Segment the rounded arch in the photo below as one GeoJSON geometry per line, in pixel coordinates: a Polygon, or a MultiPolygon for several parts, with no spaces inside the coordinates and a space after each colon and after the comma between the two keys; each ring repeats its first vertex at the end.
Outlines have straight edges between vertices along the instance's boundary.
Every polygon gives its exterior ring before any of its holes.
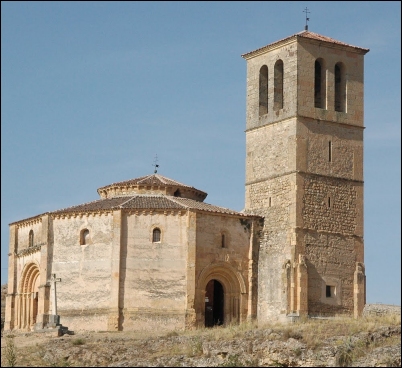
{"type": "Polygon", "coordinates": [[[334,67],[335,97],[335,103],[334,110],[340,112],[346,112],[347,104],[346,105],[347,100],[346,79],[346,68],[345,64],[341,62],[337,62],[334,67]]]}
{"type": "Polygon", "coordinates": [[[277,111],[284,108],[284,98],[283,94],[284,86],[284,65],[283,60],[279,59],[275,62],[274,67],[274,110],[277,111]]]}
{"type": "Polygon", "coordinates": [[[315,60],[314,65],[314,107],[319,108],[326,109],[326,63],[324,59],[320,57],[315,60]]]}
{"type": "Polygon", "coordinates": [[[159,227],[155,227],[152,232],[152,242],[155,243],[160,243],[161,241],[161,235],[162,233],[160,228],[159,227]]]}
{"type": "Polygon", "coordinates": [[[22,271],[21,277],[20,284],[18,289],[19,293],[27,293],[38,292],[38,284],[40,272],[40,269],[38,265],[34,262],[30,262],[24,266],[23,273],[22,271]]]}
{"type": "Polygon", "coordinates": [[[242,294],[247,293],[246,285],[242,275],[235,269],[229,264],[224,262],[218,262],[205,267],[201,272],[198,278],[198,287],[204,287],[210,280],[215,279],[220,282],[221,282],[226,292],[233,293],[238,291],[242,294]]]}
{"type": "Polygon", "coordinates": [[[247,291],[246,284],[242,275],[232,266],[226,262],[218,262],[206,266],[200,273],[197,280],[196,291],[196,299],[195,306],[197,317],[197,322],[199,326],[210,326],[209,320],[211,309],[212,308],[214,319],[219,318],[224,324],[235,323],[245,320],[247,312],[247,291]],[[221,291],[217,294],[213,291],[218,285],[221,291]],[[206,296],[214,295],[212,306],[210,300],[206,296]],[[210,281],[213,281],[214,286],[212,289],[210,281]]]}
{"type": "Polygon", "coordinates": [[[21,274],[21,279],[19,283],[17,299],[16,300],[16,327],[19,329],[23,329],[32,330],[37,320],[38,310],[39,291],[40,273],[40,268],[36,262],[31,262],[26,264],[21,274]]]}
{"type": "Polygon", "coordinates": [[[259,116],[262,116],[268,113],[268,69],[267,65],[263,65],[260,69],[259,74],[259,116]]]}
{"type": "Polygon", "coordinates": [[[80,232],[80,245],[88,245],[90,242],[90,232],[88,228],[83,228],[80,232]]]}

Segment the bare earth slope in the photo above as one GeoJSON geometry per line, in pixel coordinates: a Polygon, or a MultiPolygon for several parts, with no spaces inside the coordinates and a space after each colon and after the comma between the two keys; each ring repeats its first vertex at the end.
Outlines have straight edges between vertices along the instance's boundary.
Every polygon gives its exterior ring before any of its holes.
{"type": "Polygon", "coordinates": [[[15,366],[82,366],[105,367],[156,366],[280,366],[288,367],[327,366],[378,366],[388,367],[401,366],[401,336],[400,313],[382,316],[368,316],[357,320],[342,318],[329,320],[319,319],[308,319],[286,325],[273,324],[259,327],[249,324],[192,331],[159,334],[155,332],[140,333],[128,332],[77,332],[73,335],[55,337],[41,333],[5,333],[1,340],[2,354],[2,366],[8,366],[8,353],[14,342],[17,360],[15,366]]]}

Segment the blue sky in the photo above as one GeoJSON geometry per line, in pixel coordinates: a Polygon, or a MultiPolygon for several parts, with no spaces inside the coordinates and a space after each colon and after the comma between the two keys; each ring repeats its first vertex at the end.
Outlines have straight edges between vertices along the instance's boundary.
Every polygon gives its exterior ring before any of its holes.
{"type": "Polygon", "coordinates": [[[371,49],[365,57],[365,147],[364,157],[365,199],[365,259],[367,279],[367,301],[401,305],[401,18],[400,2],[124,2],[6,2],[1,3],[1,283],[7,282],[8,224],[38,214],[98,199],[97,188],[112,183],[153,173],[154,156],[158,155],[159,173],[208,192],[206,202],[242,211],[244,205],[245,149],[246,63],[240,55],[303,30],[305,22],[304,7],[310,8],[309,30],[354,45],[371,49]]]}

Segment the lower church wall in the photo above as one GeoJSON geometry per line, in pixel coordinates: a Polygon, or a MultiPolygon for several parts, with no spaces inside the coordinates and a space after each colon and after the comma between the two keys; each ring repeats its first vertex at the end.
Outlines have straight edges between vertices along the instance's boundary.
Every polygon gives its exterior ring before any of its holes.
{"type": "Polygon", "coordinates": [[[122,329],[126,331],[153,331],[157,330],[160,331],[185,330],[185,310],[177,311],[178,310],[155,309],[145,309],[143,310],[123,310],[122,329]]]}
{"type": "Polygon", "coordinates": [[[104,331],[108,330],[108,310],[104,309],[85,309],[83,310],[62,310],[58,311],[60,318],[60,323],[64,326],[68,327],[69,330],[74,332],[82,330],[91,331],[104,331]]]}
{"type": "Polygon", "coordinates": [[[287,312],[287,285],[284,279],[284,266],[286,261],[292,258],[291,249],[292,235],[289,230],[294,212],[295,208],[291,206],[293,189],[295,184],[296,176],[293,174],[275,178],[249,185],[246,189],[251,207],[249,210],[253,213],[264,216],[264,228],[262,233],[258,264],[258,323],[264,323],[273,320],[284,319],[287,312]]]}
{"type": "MultiPolygon", "coordinates": [[[[87,310],[92,310],[110,307],[111,269],[112,215],[89,215],[88,216],[54,219],[53,226],[54,241],[52,271],[62,281],[57,283],[56,288],[58,311],[77,311],[83,313],[87,310]],[[85,245],[80,243],[80,233],[83,229],[89,229],[89,236],[85,245]]],[[[52,304],[49,309],[52,310],[52,304]]]]}
{"type": "Polygon", "coordinates": [[[353,311],[354,274],[356,266],[355,238],[352,237],[326,233],[307,232],[304,236],[307,268],[308,272],[308,307],[309,315],[314,316],[332,316],[346,313],[351,314],[353,311]],[[329,287],[328,291],[331,295],[327,295],[327,287],[329,287]]]}

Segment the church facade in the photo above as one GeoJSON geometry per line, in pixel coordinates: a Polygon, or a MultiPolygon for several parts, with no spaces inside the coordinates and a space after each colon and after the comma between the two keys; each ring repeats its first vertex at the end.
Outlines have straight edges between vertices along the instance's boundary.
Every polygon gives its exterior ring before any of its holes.
{"type": "Polygon", "coordinates": [[[364,55],[370,50],[350,45],[306,30],[241,56],[247,60],[247,97],[245,210],[239,212],[205,203],[206,192],[156,173],[98,188],[99,200],[39,215],[10,224],[8,292],[6,302],[5,330],[32,330],[55,326],[60,322],[72,329],[104,330],[181,329],[241,322],[256,319],[261,323],[273,320],[288,320],[304,315],[315,316],[360,315],[366,302],[363,233],[363,75],[364,55]]]}

